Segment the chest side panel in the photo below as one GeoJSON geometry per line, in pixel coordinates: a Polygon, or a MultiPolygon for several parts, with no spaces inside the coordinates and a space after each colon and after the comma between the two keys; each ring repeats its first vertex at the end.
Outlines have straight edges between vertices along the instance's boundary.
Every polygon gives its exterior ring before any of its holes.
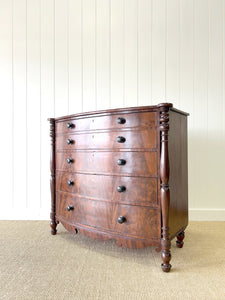
{"type": "Polygon", "coordinates": [[[170,233],[172,237],[183,227],[187,226],[188,222],[188,185],[187,146],[187,116],[171,111],[170,112],[170,118],[169,122],[170,126],[169,133],[169,149],[170,171],[170,177],[169,181],[170,189],[170,200],[169,223],[170,233]]]}

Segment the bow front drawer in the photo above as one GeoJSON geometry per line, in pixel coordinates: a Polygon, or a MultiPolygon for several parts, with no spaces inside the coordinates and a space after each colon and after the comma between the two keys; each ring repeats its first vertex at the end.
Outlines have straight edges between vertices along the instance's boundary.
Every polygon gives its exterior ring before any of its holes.
{"type": "Polygon", "coordinates": [[[113,176],[95,175],[74,173],[68,172],[64,172],[58,171],[56,175],[56,190],[74,194],[84,197],[88,197],[97,200],[112,202],[135,205],[156,206],[157,204],[157,178],[148,178],[120,176],[113,176]]]}
{"type": "Polygon", "coordinates": [[[121,129],[126,128],[143,127],[147,127],[147,128],[156,126],[156,112],[142,112],[144,113],[117,114],[113,115],[99,116],[97,114],[93,117],[79,118],[80,117],[74,118],[68,118],[65,120],[60,120],[56,122],[56,133],[68,133],[81,131],[85,131],[103,129],[116,129],[114,128],[121,129]]]}
{"type": "Polygon", "coordinates": [[[100,132],[80,134],[65,134],[56,136],[56,149],[60,150],[63,149],[71,150],[76,149],[128,149],[132,148],[143,149],[156,149],[156,131],[157,130],[153,129],[144,128],[140,130],[126,131],[116,131],[100,132]]]}
{"type": "Polygon", "coordinates": [[[123,235],[147,238],[151,237],[158,238],[160,237],[161,233],[157,225],[160,219],[160,215],[157,210],[146,207],[133,206],[111,203],[103,201],[98,201],[70,195],[65,193],[57,192],[57,199],[56,214],[59,219],[61,218],[71,224],[79,224],[101,229],[123,235]]]}
{"type": "Polygon", "coordinates": [[[58,151],[56,154],[56,168],[58,171],[79,172],[83,173],[100,174],[117,175],[121,175],[132,174],[136,176],[155,177],[157,176],[157,152],[117,152],[119,151],[111,152],[106,152],[102,151],[94,152],[79,152],[81,151],[71,152],[67,151],[61,152],[58,151]]]}

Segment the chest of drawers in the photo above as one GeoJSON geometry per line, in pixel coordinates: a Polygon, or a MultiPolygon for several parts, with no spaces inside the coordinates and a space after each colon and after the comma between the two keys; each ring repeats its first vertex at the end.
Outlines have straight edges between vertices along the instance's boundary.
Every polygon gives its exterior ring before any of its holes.
{"type": "Polygon", "coordinates": [[[153,106],[126,108],[84,113],[49,119],[50,123],[51,151],[50,167],[51,171],[51,211],[50,215],[51,234],[56,234],[56,226],[60,221],[68,231],[75,233],[80,232],[87,236],[101,240],[112,239],[117,240],[117,245],[132,248],[141,248],[149,246],[155,246],[157,251],[161,251],[163,271],[168,272],[171,267],[170,262],[171,256],[170,251],[172,238],[177,237],[176,243],[179,248],[183,247],[184,231],[188,223],[188,193],[187,170],[187,114],[174,108],[169,102],[153,106]]]}

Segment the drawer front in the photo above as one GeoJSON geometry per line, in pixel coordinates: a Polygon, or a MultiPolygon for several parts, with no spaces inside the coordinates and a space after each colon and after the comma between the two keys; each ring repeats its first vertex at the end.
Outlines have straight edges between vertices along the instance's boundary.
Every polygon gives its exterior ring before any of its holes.
{"type": "Polygon", "coordinates": [[[67,221],[71,223],[77,223],[94,227],[97,227],[105,229],[112,229],[111,217],[113,209],[113,205],[110,205],[106,202],[98,202],[83,198],[79,198],[68,194],[56,192],[56,215],[63,217],[67,221]],[[74,207],[69,212],[67,208],[70,206],[74,207]]]}
{"type": "Polygon", "coordinates": [[[148,127],[156,126],[156,112],[144,112],[146,113],[141,113],[119,114],[115,115],[97,116],[85,118],[79,118],[71,119],[62,122],[58,121],[56,123],[56,133],[67,133],[81,131],[101,129],[108,129],[119,128],[117,129],[137,127],[141,126],[148,127]],[[69,122],[70,124],[70,128],[66,127],[69,122]],[[121,121],[121,124],[117,123],[121,121]]]}
{"type": "Polygon", "coordinates": [[[153,237],[159,237],[158,219],[159,215],[158,210],[145,207],[132,206],[112,203],[101,201],[95,201],[90,199],[82,198],[63,193],[57,192],[56,197],[56,216],[61,217],[69,223],[76,224],[76,223],[101,229],[113,231],[123,235],[134,236],[146,238],[153,237]],[[121,224],[117,222],[120,217],[125,217],[125,222],[121,224]],[[71,209],[68,211],[68,206],[71,209]]]}
{"type": "Polygon", "coordinates": [[[92,198],[96,200],[101,200],[111,202],[115,202],[125,204],[153,206],[157,206],[157,178],[150,178],[130,177],[95,175],[72,173],[66,172],[62,172],[58,171],[56,175],[56,190],[70,193],[75,194],[88,198],[92,198]]]}
{"type": "Polygon", "coordinates": [[[138,237],[148,238],[153,237],[160,237],[161,227],[160,229],[159,218],[160,218],[159,211],[146,207],[123,205],[119,204],[115,209],[114,217],[113,218],[113,222],[115,225],[114,230],[124,235],[132,235],[138,237]],[[125,222],[121,224],[118,222],[118,218],[122,218],[120,217],[125,217],[125,222]]]}
{"type": "Polygon", "coordinates": [[[82,172],[101,174],[116,175],[120,175],[133,174],[133,176],[148,176],[157,177],[157,164],[156,159],[157,157],[156,152],[90,152],[73,152],[65,151],[63,152],[57,152],[56,157],[56,168],[57,170],[73,172],[82,172]],[[119,165],[119,163],[126,163],[123,165],[119,165]],[[69,158],[70,163],[66,162],[69,158]]]}
{"type": "Polygon", "coordinates": [[[149,129],[145,128],[147,129],[128,131],[113,131],[93,133],[79,134],[67,134],[56,136],[56,149],[60,150],[63,149],[73,150],[74,149],[119,149],[140,148],[147,149],[152,148],[156,148],[156,129],[149,129]]]}

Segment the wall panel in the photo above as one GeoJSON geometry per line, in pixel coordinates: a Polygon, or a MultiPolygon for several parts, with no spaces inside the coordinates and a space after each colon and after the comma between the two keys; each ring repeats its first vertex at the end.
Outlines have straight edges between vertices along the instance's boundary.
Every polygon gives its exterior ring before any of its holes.
{"type": "Polygon", "coordinates": [[[95,71],[96,71],[95,75],[96,85],[96,109],[104,109],[110,107],[110,32],[111,28],[110,19],[110,1],[102,0],[96,0],[96,54],[95,52],[96,58],[96,66],[95,71]]]}
{"type": "Polygon", "coordinates": [[[13,82],[14,82],[13,75],[14,62],[12,50],[13,48],[13,5],[12,1],[7,1],[1,0],[0,3],[0,68],[1,106],[0,128],[1,132],[1,158],[2,156],[1,165],[2,170],[0,177],[0,188],[2,192],[0,203],[5,213],[11,209],[12,209],[15,203],[14,198],[14,162],[13,164],[14,157],[13,153],[14,143],[14,105],[13,82]]]}
{"type": "Polygon", "coordinates": [[[54,84],[54,14],[54,0],[43,0],[41,1],[40,22],[41,20],[40,35],[41,42],[40,49],[40,115],[41,129],[40,135],[41,139],[40,144],[40,158],[41,162],[40,167],[40,186],[41,190],[40,192],[41,196],[40,201],[40,216],[47,217],[49,216],[49,212],[50,204],[48,200],[50,196],[49,182],[48,182],[47,178],[50,177],[49,170],[50,170],[48,153],[50,153],[49,132],[49,122],[46,121],[50,117],[54,117],[55,113],[54,84]]]}
{"type": "Polygon", "coordinates": [[[142,1],[138,1],[137,16],[138,27],[137,38],[137,74],[137,97],[138,105],[148,105],[152,103],[152,97],[151,93],[152,89],[152,67],[151,69],[152,61],[152,18],[153,12],[152,8],[153,4],[153,0],[149,1],[150,0],[144,0],[142,1]]]}
{"type": "Polygon", "coordinates": [[[110,22],[111,26],[110,37],[111,52],[110,65],[111,99],[110,104],[110,108],[120,107],[124,107],[124,4],[125,6],[124,0],[111,0],[110,13],[111,11],[110,22]]]}
{"type": "Polygon", "coordinates": [[[27,153],[26,151],[27,159],[27,194],[26,209],[33,212],[40,207],[40,162],[41,164],[40,155],[40,146],[41,140],[40,131],[40,118],[41,114],[40,95],[40,80],[41,76],[40,71],[40,54],[41,56],[40,47],[40,0],[31,0],[27,2],[27,26],[26,30],[27,40],[27,88],[27,104],[26,108],[27,130],[27,153]]]}
{"type": "Polygon", "coordinates": [[[55,87],[55,116],[65,115],[69,113],[69,80],[68,76],[69,72],[68,55],[68,15],[69,13],[68,0],[64,1],[65,0],[55,0],[54,5],[54,65],[55,87]]]}
{"type": "Polygon", "coordinates": [[[49,215],[50,200],[49,183],[49,151],[50,145],[48,117],[58,116],[86,111],[128,106],[149,105],[167,101],[173,102],[176,107],[189,112],[189,204],[191,218],[202,220],[225,220],[224,189],[225,106],[225,2],[221,0],[190,0],[28,0],[0,0],[0,75],[2,112],[0,120],[1,138],[5,147],[1,147],[2,167],[0,186],[2,193],[0,204],[0,219],[47,219],[49,215]]]}
{"type": "Polygon", "coordinates": [[[82,48],[83,52],[82,56],[83,64],[83,79],[82,77],[83,83],[83,111],[88,111],[88,110],[92,111],[96,109],[97,104],[96,93],[96,70],[95,72],[96,64],[96,8],[95,1],[91,0],[82,0],[82,28],[83,26],[82,35],[83,46],[82,48]]]}
{"type": "Polygon", "coordinates": [[[27,105],[27,59],[26,61],[27,53],[27,34],[26,27],[27,19],[26,0],[13,1],[13,36],[12,40],[13,46],[13,54],[12,58],[13,62],[13,92],[14,98],[13,121],[13,148],[14,180],[14,188],[13,186],[14,195],[13,204],[16,209],[26,209],[27,201],[27,117],[26,113],[27,105]],[[20,201],[17,201],[17,195],[23,195],[20,201]]]}
{"type": "Polygon", "coordinates": [[[152,81],[151,79],[152,84],[151,88],[152,94],[152,103],[162,102],[166,102],[166,60],[166,43],[167,39],[166,35],[167,9],[166,11],[167,5],[167,0],[153,0],[152,9],[152,62],[151,67],[152,81]]]}

